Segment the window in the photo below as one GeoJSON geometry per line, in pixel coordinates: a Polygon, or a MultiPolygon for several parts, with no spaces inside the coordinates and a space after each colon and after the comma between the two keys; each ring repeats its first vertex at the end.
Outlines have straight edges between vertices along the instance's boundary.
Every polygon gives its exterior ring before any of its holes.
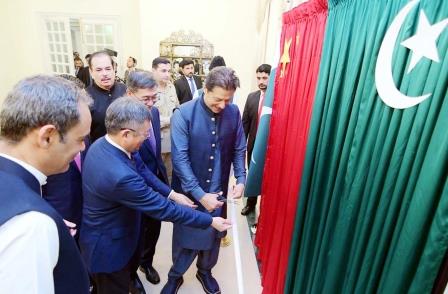
{"type": "Polygon", "coordinates": [[[56,74],[75,74],[73,59],[74,52],[78,52],[81,59],[85,62],[84,55],[107,48],[117,51],[117,25],[118,21],[112,18],[76,17],[49,16],[47,15],[42,17],[44,25],[44,33],[46,37],[46,41],[47,71],[56,74]]]}
{"type": "Polygon", "coordinates": [[[69,35],[69,26],[67,21],[63,19],[45,19],[45,29],[48,42],[47,41],[48,46],[49,66],[52,73],[59,74],[66,73],[70,73],[74,71],[71,39],[66,37],[70,36],[69,35]]]}

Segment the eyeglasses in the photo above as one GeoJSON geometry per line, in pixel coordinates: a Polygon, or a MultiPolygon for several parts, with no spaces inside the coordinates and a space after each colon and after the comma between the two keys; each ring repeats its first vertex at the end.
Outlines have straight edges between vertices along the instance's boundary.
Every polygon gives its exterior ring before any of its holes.
{"type": "Polygon", "coordinates": [[[143,102],[147,102],[151,101],[155,103],[156,102],[159,100],[159,94],[157,93],[156,95],[144,97],[145,98],[138,98],[139,100],[143,102]]]}
{"type": "Polygon", "coordinates": [[[126,130],[134,132],[138,135],[143,137],[146,138],[150,136],[150,132],[148,131],[144,133],[141,133],[131,128],[122,128],[119,130],[126,130]]]}
{"type": "Polygon", "coordinates": [[[136,97],[139,101],[146,103],[150,101],[152,101],[154,103],[158,101],[160,93],[156,93],[155,95],[149,96],[140,97],[136,95],[134,94],[136,93],[132,93],[132,96],[136,97]]]}

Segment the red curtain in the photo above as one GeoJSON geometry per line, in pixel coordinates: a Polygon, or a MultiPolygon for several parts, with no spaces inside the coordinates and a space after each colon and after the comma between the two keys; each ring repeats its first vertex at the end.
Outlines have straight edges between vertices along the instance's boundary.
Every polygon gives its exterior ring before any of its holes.
{"type": "Polygon", "coordinates": [[[259,250],[258,257],[261,262],[263,293],[283,293],[285,279],[296,210],[298,193],[306,149],[307,140],[318,74],[327,15],[327,4],[325,0],[311,0],[284,14],[281,41],[281,56],[276,75],[273,109],[271,121],[263,179],[260,215],[255,243],[259,250]]]}

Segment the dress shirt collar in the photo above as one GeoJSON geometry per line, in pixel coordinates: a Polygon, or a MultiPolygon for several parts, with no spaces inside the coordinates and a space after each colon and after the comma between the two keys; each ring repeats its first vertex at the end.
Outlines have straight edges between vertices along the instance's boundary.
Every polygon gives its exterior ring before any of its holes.
{"type": "Polygon", "coordinates": [[[40,185],[40,186],[45,185],[47,180],[47,176],[37,169],[31,165],[23,161],[16,158],[3,153],[0,153],[0,157],[1,156],[16,163],[21,166],[33,175],[38,181],[40,185]]]}
{"type": "Polygon", "coordinates": [[[106,141],[110,143],[110,144],[123,152],[127,155],[130,160],[131,158],[131,153],[130,153],[127,151],[122,147],[116,143],[106,134],[105,137],[106,141]]]}

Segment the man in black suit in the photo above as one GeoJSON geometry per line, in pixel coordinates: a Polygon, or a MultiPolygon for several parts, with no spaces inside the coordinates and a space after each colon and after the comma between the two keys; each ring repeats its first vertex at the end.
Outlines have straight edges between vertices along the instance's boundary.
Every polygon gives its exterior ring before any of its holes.
{"type": "Polygon", "coordinates": [[[195,91],[202,88],[202,82],[200,77],[194,75],[194,62],[190,59],[184,59],[180,64],[181,69],[183,74],[184,75],[174,82],[174,84],[176,89],[176,93],[180,104],[182,104],[188,101],[192,100],[193,95],[195,91]]]}
{"type": "MultiPolygon", "coordinates": [[[[78,69],[76,73],[76,77],[82,81],[84,83],[85,87],[87,87],[91,85],[91,81],[92,81],[89,70],[89,66],[88,65],[84,67],[78,69]]],[[[89,61],[91,54],[87,54],[85,57],[87,65],[88,63],[89,65],[89,61]]]]}
{"type": "MultiPolygon", "coordinates": [[[[248,95],[245,106],[242,119],[245,134],[247,141],[247,163],[249,167],[252,156],[252,153],[256,136],[259,119],[263,105],[264,96],[267,88],[271,67],[269,64],[262,64],[257,68],[256,73],[257,83],[259,90],[253,92],[248,95]]],[[[247,215],[255,210],[255,207],[257,203],[257,196],[253,197],[248,197],[246,205],[241,212],[242,215],[247,215]]]]}

